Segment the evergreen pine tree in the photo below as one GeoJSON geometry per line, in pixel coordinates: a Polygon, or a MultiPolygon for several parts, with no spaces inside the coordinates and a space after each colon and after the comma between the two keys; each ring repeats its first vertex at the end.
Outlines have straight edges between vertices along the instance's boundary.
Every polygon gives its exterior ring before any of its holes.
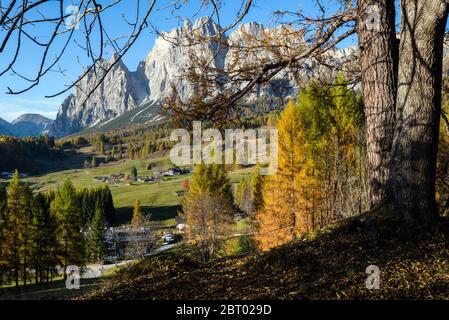
{"type": "Polygon", "coordinates": [[[115,208],[114,206],[112,194],[109,187],[105,186],[101,188],[103,203],[103,212],[104,212],[107,224],[110,226],[114,225],[115,221],[115,208]]]}
{"type": "Polygon", "coordinates": [[[33,215],[33,229],[32,233],[33,241],[33,263],[35,271],[36,283],[39,279],[39,282],[48,281],[54,272],[59,262],[57,254],[58,254],[59,250],[56,234],[57,229],[56,220],[50,211],[50,204],[52,200],[52,197],[50,193],[39,193],[34,196],[33,215]]]}
{"type": "Polygon", "coordinates": [[[32,194],[28,187],[21,182],[17,169],[14,174],[8,189],[6,219],[5,242],[5,253],[9,264],[9,268],[14,270],[14,275],[16,286],[18,288],[19,280],[19,272],[22,271],[23,281],[26,286],[27,280],[27,268],[29,263],[30,247],[30,230],[32,222],[31,203],[32,194]]]}
{"type": "Polygon", "coordinates": [[[50,229],[50,223],[48,215],[49,211],[46,204],[45,196],[39,192],[32,198],[32,210],[33,214],[32,221],[32,225],[30,230],[31,246],[31,264],[34,270],[35,282],[39,283],[39,275],[42,282],[43,273],[47,266],[46,261],[48,260],[49,248],[49,240],[52,236],[53,230],[50,229]]]}
{"type": "Polygon", "coordinates": [[[122,160],[123,154],[121,142],[118,146],[117,150],[118,156],[118,160],[122,160]]]}
{"type": "Polygon", "coordinates": [[[105,147],[103,141],[100,141],[99,144],[99,151],[101,155],[105,155],[105,147]]]}
{"type": "Polygon", "coordinates": [[[51,209],[57,218],[58,225],[57,236],[58,242],[61,249],[61,259],[64,269],[64,276],[67,276],[66,272],[69,265],[73,265],[82,266],[84,263],[84,239],[81,232],[82,224],[82,219],[76,192],[70,180],[67,179],[60,190],[56,194],[55,200],[52,202],[51,209]]]}
{"type": "Polygon", "coordinates": [[[6,217],[7,201],[7,193],[5,188],[0,184],[0,286],[3,286],[4,274],[7,269],[7,259],[5,256],[5,235],[7,224],[6,226],[6,222],[7,215],[6,217]]]}
{"type": "Polygon", "coordinates": [[[138,180],[137,179],[137,175],[138,176],[137,170],[135,166],[134,165],[131,169],[130,174],[130,178],[134,181],[138,180]]]}
{"type": "Polygon", "coordinates": [[[99,207],[95,210],[95,214],[92,220],[87,240],[87,252],[88,256],[91,261],[100,261],[104,257],[106,248],[105,245],[105,240],[106,224],[105,215],[103,211],[99,207]]]}

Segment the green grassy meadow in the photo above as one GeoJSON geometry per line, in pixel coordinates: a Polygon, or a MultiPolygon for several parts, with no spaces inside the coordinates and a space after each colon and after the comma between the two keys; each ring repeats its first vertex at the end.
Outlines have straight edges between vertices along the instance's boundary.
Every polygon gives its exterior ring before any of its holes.
{"type": "MultiPolygon", "coordinates": [[[[190,179],[191,174],[186,175],[169,177],[164,177],[162,182],[152,183],[135,182],[131,185],[123,184],[109,184],[116,210],[117,224],[125,224],[129,222],[132,216],[133,207],[136,200],[140,200],[142,208],[144,212],[151,215],[151,221],[163,227],[172,227],[176,226],[175,217],[181,208],[182,197],[176,195],[176,191],[183,191],[183,183],[186,179],[190,179]]],[[[65,179],[69,178],[73,183],[76,188],[90,188],[103,185],[105,183],[94,179],[97,176],[107,176],[118,173],[129,173],[134,165],[135,166],[139,176],[149,176],[153,175],[153,171],[146,168],[150,162],[155,170],[160,171],[173,167],[167,154],[156,158],[143,160],[125,160],[109,163],[96,168],[86,169],[75,169],[59,171],[39,176],[32,176],[23,180],[30,184],[34,191],[38,192],[59,188],[65,179]]],[[[239,182],[243,175],[251,173],[251,169],[247,168],[230,172],[229,177],[231,182],[235,184],[239,182]]]]}

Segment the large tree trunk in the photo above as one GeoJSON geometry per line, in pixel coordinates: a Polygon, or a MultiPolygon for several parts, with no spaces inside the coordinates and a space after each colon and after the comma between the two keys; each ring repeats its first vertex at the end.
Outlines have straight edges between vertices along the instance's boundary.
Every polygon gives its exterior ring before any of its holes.
{"type": "Polygon", "coordinates": [[[388,197],[388,184],[390,177],[391,158],[390,154],[393,142],[395,106],[396,102],[397,82],[398,48],[395,31],[395,13],[394,0],[383,0],[377,1],[375,7],[372,0],[359,0],[358,29],[360,52],[360,60],[367,132],[367,148],[369,171],[371,206],[374,207],[384,203],[388,197]],[[376,7],[380,15],[376,17],[376,7]]]}
{"type": "Polygon", "coordinates": [[[393,162],[392,183],[394,194],[394,212],[409,221],[418,222],[428,222],[436,217],[435,188],[436,163],[441,103],[443,40],[448,11],[446,1],[440,0],[401,0],[401,7],[402,19],[398,87],[396,125],[393,146],[393,162]]]}

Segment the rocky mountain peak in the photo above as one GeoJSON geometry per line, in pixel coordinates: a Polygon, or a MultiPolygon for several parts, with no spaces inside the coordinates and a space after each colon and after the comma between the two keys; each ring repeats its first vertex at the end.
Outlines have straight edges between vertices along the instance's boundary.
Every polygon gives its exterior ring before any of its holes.
{"type": "Polygon", "coordinates": [[[200,32],[201,35],[206,36],[214,36],[220,32],[221,27],[217,24],[209,17],[202,17],[195,21],[195,22],[191,28],[194,31],[200,32]]]}
{"type": "Polygon", "coordinates": [[[39,136],[44,134],[48,134],[53,124],[53,120],[47,118],[39,114],[28,113],[22,115],[10,123],[0,118],[0,134],[5,135],[19,137],[39,136]]]}
{"type": "MultiPolygon", "coordinates": [[[[243,63],[257,66],[256,62],[274,60],[273,52],[258,45],[257,41],[261,39],[268,41],[287,37],[287,43],[299,46],[306,44],[302,39],[288,38],[292,33],[288,26],[268,29],[258,22],[252,22],[241,24],[226,35],[221,32],[221,27],[208,17],[202,17],[193,23],[185,19],[183,25],[168,32],[163,32],[155,41],[153,48],[139,65],[135,71],[130,71],[122,61],[116,61],[120,57],[114,53],[109,60],[103,60],[95,75],[93,70],[82,80],[72,94],[65,99],[61,106],[50,133],[58,137],[71,134],[86,128],[94,128],[139,107],[147,105],[158,105],[159,101],[176,94],[184,101],[191,97],[197,85],[186,78],[187,70],[202,67],[201,64],[209,63],[212,68],[223,70],[229,75],[243,63]],[[115,65],[102,83],[89,99],[84,107],[85,94],[91,90],[102,71],[108,68],[113,62],[115,65]],[[237,50],[239,46],[252,49],[248,51],[237,50]],[[192,55],[197,59],[192,62],[192,55]]],[[[268,84],[260,85],[247,97],[247,101],[262,99],[282,105],[282,99],[295,94],[300,84],[308,80],[315,73],[325,73],[311,61],[305,60],[299,73],[285,68],[268,84]]],[[[346,58],[353,52],[349,50],[330,50],[329,54],[335,61],[346,58]]],[[[276,55],[284,55],[282,51],[276,55]]]]}
{"type": "Polygon", "coordinates": [[[96,70],[91,70],[85,78],[81,80],[74,93],[68,96],[64,101],[61,106],[50,134],[60,137],[74,133],[82,129],[116,117],[140,105],[148,94],[148,82],[143,71],[143,67],[139,67],[136,72],[130,72],[126,66],[121,60],[117,61],[119,55],[113,54],[110,60],[103,60],[96,70]],[[114,65],[101,84],[92,94],[86,102],[87,95],[107,69],[111,67],[113,63],[114,65]]]}
{"type": "Polygon", "coordinates": [[[29,113],[20,116],[12,122],[12,125],[17,124],[22,122],[26,122],[33,123],[37,125],[51,125],[54,121],[50,119],[43,116],[39,114],[29,113]]]}
{"type": "MultiPolygon", "coordinates": [[[[185,71],[194,66],[189,58],[193,52],[198,56],[208,61],[212,61],[213,66],[219,68],[223,68],[227,49],[225,46],[221,46],[211,38],[210,41],[191,44],[192,37],[193,33],[200,37],[206,38],[218,35],[220,31],[220,27],[207,17],[198,19],[194,24],[188,22],[182,27],[163,34],[157,39],[153,48],[145,60],[146,64],[145,72],[149,82],[149,100],[157,100],[174,94],[173,87],[176,88],[177,93],[182,99],[186,99],[193,93],[194,85],[184,78],[185,71]]],[[[222,41],[226,41],[224,35],[222,41]]]]}

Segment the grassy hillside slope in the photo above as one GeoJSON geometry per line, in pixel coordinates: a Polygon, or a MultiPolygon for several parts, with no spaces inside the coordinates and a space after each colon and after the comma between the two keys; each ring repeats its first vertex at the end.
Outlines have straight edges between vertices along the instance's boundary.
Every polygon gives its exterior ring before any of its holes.
{"type": "Polygon", "coordinates": [[[150,103],[146,103],[113,119],[109,121],[103,122],[94,126],[85,129],[73,135],[75,136],[97,132],[107,132],[107,131],[119,129],[134,125],[147,124],[155,124],[164,118],[160,114],[161,108],[159,104],[150,103]]]}
{"type": "MultiPolygon", "coordinates": [[[[188,175],[168,178],[158,183],[150,184],[136,182],[131,185],[122,184],[116,185],[109,185],[117,212],[117,217],[118,223],[125,223],[130,221],[133,206],[136,199],[140,200],[144,211],[152,214],[152,220],[161,221],[168,225],[174,225],[174,218],[179,207],[181,198],[176,196],[174,192],[182,190],[182,182],[190,177],[188,175]]],[[[121,162],[111,163],[101,167],[86,169],[67,170],[56,172],[41,176],[28,178],[24,180],[31,183],[36,191],[42,191],[58,188],[66,178],[70,178],[76,188],[90,188],[103,185],[104,183],[93,178],[97,176],[108,176],[115,173],[129,173],[134,165],[138,171],[138,175],[144,176],[153,175],[152,171],[146,169],[148,164],[152,163],[160,168],[169,168],[171,164],[168,157],[163,157],[159,158],[146,160],[126,160],[121,162]]]]}
{"type": "MultiPolygon", "coordinates": [[[[179,210],[182,198],[176,195],[176,191],[183,191],[183,182],[190,178],[191,174],[179,176],[169,177],[164,178],[164,181],[152,184],[136,182],[131,185],[121,184],[117,185],[111,184],[110,187],[117,215],[117,222],[120,224],[129,222],[131,218],[133,206],[136,199],[140,200],[144,212],[151,214],[151,219],[159,224],[163,226],[174,226],[175,222],[174,218],[179,210]]],[[[64,180],[70,178],[76,188],[90,188],[103,185],[104,183],[93,178],[97,176],[108,176],[115,173],[130,173],[132,167],[136,167],[139,176],[149,176],[153,174],[153,170],[147,170],[147,167],[150,163],[159,170],[170,168],[172,165],[167,153],[156,155],[152,158],[144,160],[125,160],[117,162],[112,162],[100,167],[88,169],[77,169],[60,171],[40,176],[33,176],[24,180],[30,183],[35,191],[43,191],[51,189],[56,189],[61,186],[64,180]]],[[[238,183],[243,175],[249,173],[251,169],[243,169],[230,173],[230,180],[234,183],[238,183]]]]}

